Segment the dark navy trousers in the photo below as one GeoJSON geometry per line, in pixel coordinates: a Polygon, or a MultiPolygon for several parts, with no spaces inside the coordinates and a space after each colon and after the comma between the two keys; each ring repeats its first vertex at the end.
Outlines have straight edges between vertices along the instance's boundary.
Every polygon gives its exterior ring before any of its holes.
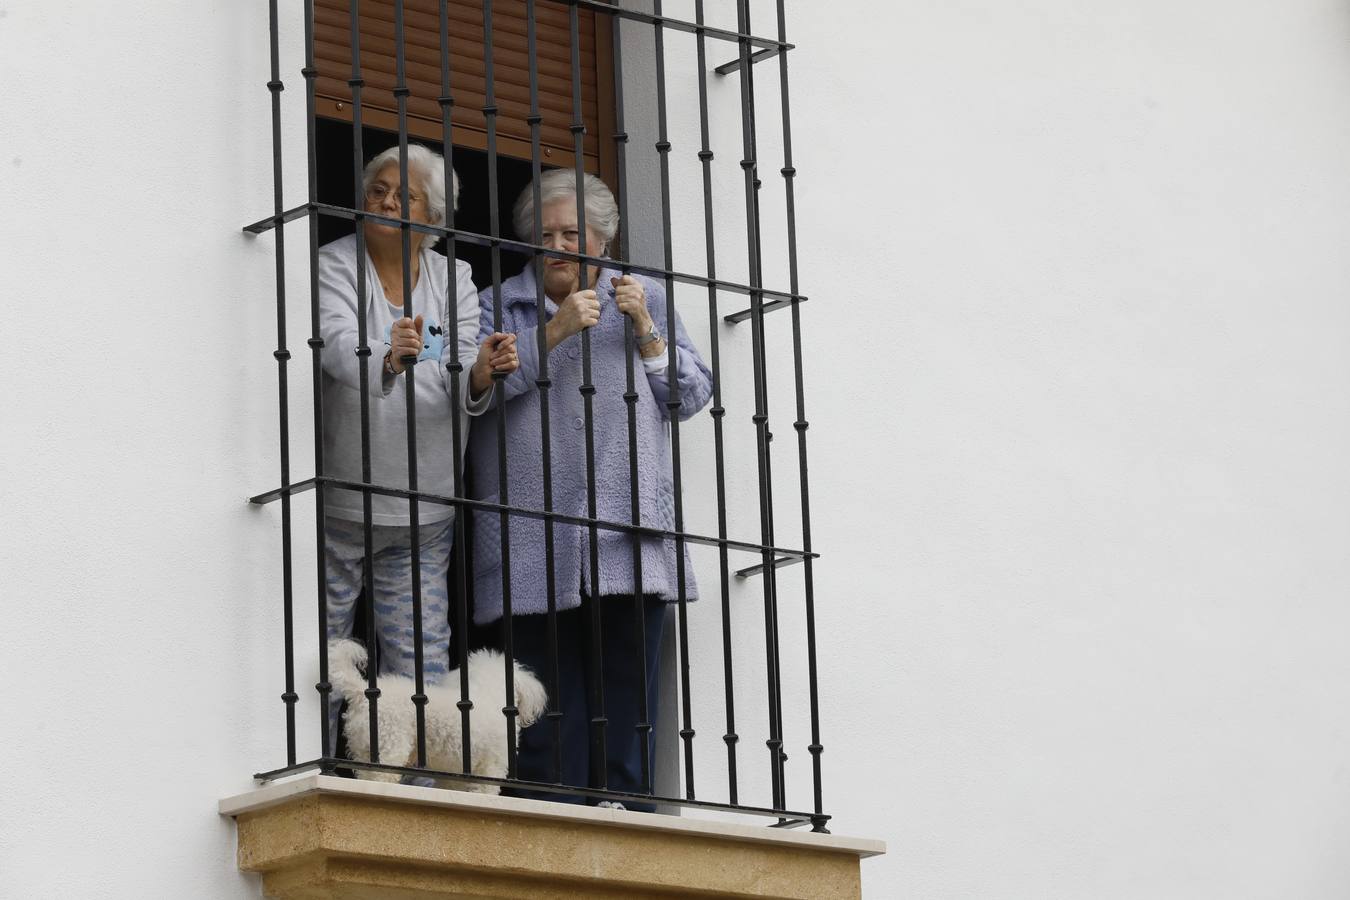
{"type": "MultiPolygon", "coordinates": [[[[648,722],[656,724],[659,660],[667,604],[645,597],[641,635],[633,596],[607,596],[597,601],[583,596],[580,607],[557,613],[559,682],[549,708],[561,712],[561,772],[555,745],[555,726],[547,714],[520,733],[516,777],[526,780],[637,793],[652,793],[652,784],[643,784],[641,740],[638,730],[645,664],[648,722]],[[594,666],[592,639],[592,603],[599,607],[601,624],[600,683],[606,725],[603,757],[592,737],[594,666]]],[[[531,614],[512,617],[513,656],[530,668],[548,689],[552,670],[547,614],[531,614]]],[[[505,795],[593,805],[598,801],[582,795],[505,789],[505,795]]],[[[648,749],[648,777],[653,778],[655,732],[653,728],[648,749]]],[[[654,805],[624,801],[626,808],[652,812],[654,805]]],[[[494,628],[493,644],[503,642],[499,628],[494,628]]]]}

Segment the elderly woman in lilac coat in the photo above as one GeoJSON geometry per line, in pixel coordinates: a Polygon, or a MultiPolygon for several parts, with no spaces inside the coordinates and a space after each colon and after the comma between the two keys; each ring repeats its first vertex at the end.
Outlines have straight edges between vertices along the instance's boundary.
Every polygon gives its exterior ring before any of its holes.
{"type": "MultiPolygon", "coordinates": [[[[481,334],[516,333],[520,367],[505,379],[495,407],[475,423],[470,440],[472,498],[536,509],[544,509],[539,336],[542,327],[547,353],[552,510],[566,515],[587,516],[586,428],[582,393],[582,331],[591,334],[596,514],[600,520],[631,522],[625,319],[632,322],[639,507],[643,527],[674,529],[671,455],[667,433],[669,416],[687,419],[709,402],[712,376],[679,321],[667,322],[665,292],[658,282],[609,267],[588,266],[583,284],[578,262],[544,256],[540,286],[533,265],[501,284],[499,299],[491,287],[480,293],[481,334]],[[496,417],[506,414],[507,498],[500,497],[496,417]],[[678,382],[679,409],[669,409],[672,378],[678,382]],[[676,371],[670,371],[668,339],[676,343],[676,371]],[[543,287],[545,322],[538,321],[538,288],[543,287]],[[499,303],[502,322],[494,328],[494,310],[499,303]]],[[[598,573],[591,573],[588,528],[555,523],[552,580],[557,612],[558,683],[553,687],[548,615],[549,584],[544,522],[514,515],[508,520],[513,653],[552,687],[551,708],[561,712],[561,772],[557,768],[553,726],[547,719],[520,734],[518,778],[642,794],[653,790],[644,780],[639,728],[644,668],[646,673],[648,724],[655,721],[660,646],[667,604],[680,598],[674,542],[640,539],[641,586],[633,568],[633,538],[621,532],[598,529],[598,573]],[[607,721],[603,754],[589,729],[597,677],[607,721]],[[601,647],[592,647],[592,603],[601,619],[601,647]],[[602,672],[589,671],[598,648],[602,672]]],[[[580,248],[575,175],[571,170],[553,170],[540,177],[540,209],[534,207],[533,187],[527,187],[514,207],[514,229],[524,240],[533,240],[537,215],[544,247],[578,253],[580,248]]],[[[474,616],[479,625],[503,618],[503,546],[499,514],[478,512],[473,515],[474,616]]],[[[618,228],[618,210],[610,190],[596,176],[584,177],[586,254],[603,257],[618,228]]],[[[684,597],[696,600],[697,590],[687,556],[684,562],[684,597]]],[[[518,792],[525,795],[585,804],[583,796],[518,792]]]]}

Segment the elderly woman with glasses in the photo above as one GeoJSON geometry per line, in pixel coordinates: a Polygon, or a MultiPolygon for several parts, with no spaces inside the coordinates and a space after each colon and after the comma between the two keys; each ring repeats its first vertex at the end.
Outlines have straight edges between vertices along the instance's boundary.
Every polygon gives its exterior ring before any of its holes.
{"type": "MultiPolygon", "coordinates": [[[[679,321],[669,322],[661,283],[608,266],[582,266],[573,258],[542,256],[520,274],[481,292],[481,336],[493,336],[496,310],[500,309],[501,331],[516,333],[520,367],[503,380],[494,407],[476,422],[471,437],[471,497],[544,510],[543,454],[551,458],[551,509],[570,516],[588,516],[587,429],[582,388],[582,333],[590,334],[596,516],[602,520],[631,523],[629,407],[625,398],[627,367],[633,365],[640,525],[665,530],[674,529],[672,471],[667,429],[670,415],[685,420],[702,408],[711,396],[711,374],[679,321]],[[498,494],[497,415],[506,416],[507,498],[498,494]],[[541,422],[541,336],[547,357],[549,448],[543,447],[541,422]],[[671,372],[668,341],[676,342],[675,365],[671,372]],[[544,320],[537,315],[540,290],[544,301],[544,320]],[[626,339],[625,323],[631,323],[634,340],[626,339]]],[[[597,530],[598,572],[591,572],[588,528],[555,523],[551,573],[547,563],[544,521],[513,515],[508,520],[513,653],[550,685],[554,710],[561,713],[561,748],[555,746],[553,725],[546,720],[520,734],[518,774],[521,779],[647,794],[639,731],[645,698],[647,725],[655,722],[660,646],[667,604],[681,595],[674,542],[640,539],[641,585],[634,570],[634,538],[622,531],[597,530]],[[558,684],[551,686],[553,654],[548,608],[551,589],[556,606],[558,684]],[[607,718],[603,748],[592,741],[589,721],[600,714],[607,718]],[[592,643],[592,606],[600,617],[600,646],[592,643]]],[[[534,242],[536,220],[544,247],[575,254],[581,250],[576,180],[571,170],[552,170],[539,178],[539,208],[531,185],[514,206],[514,229],[523,240],[534,242]]],[[[473,516],[474,621],[487,624],[503,618],[503,546],[499,513],[476,511],[473,516]]],[[[600,179],[588,174],[583,182],[585,255],[604,256],[618,228],[618,210],[612,194],[600,179]]],[[[698,593],[685,556],[683,595],[694,600],[698,593]]],[[[584,804],[582,796],[520,792],[526,795],[584,804]]],[[[650,804],[630,803],[629,808],[651,810],[650,804]]]]}
{"type": "MultiPolygon", "coordinates": [[[[512,372],[518,367],[513,336],[491,333],[478,338],[478,300],[469,265],[432,250],[437,237],[413,230],[405,280],[401,226],[373,218],[359,222],[364,249],[354,234],[325,245],[319,252],[318,266],[322,369],[324,475],[403,490],[410,487],[405,379],[414,378],[417,489],[434,494],[453,495],[455,483],[453,440],[456,416],[462,443],[469,430],[467,416],[482,414],[492,397],[492,371],[512,372]],[[364,339],[370,351],[362,353],[358,254],[364,254],[364,339]],[[456,347],[466,375],[459,376],[457,399],[448,367],[456,347]],[[368,409],[368,444],[363,443],[361,406],[368,409]],[[363,469],[368,447],[369,474],[363,469]]],[[[383,494],[369,494],[372,564],[366,572],[365,499],[361,491],[329,486],[324,491],[328,640],[350,636],[358,596],[369,586],[377,630],[367,640],[379,645],[382,672],[414,675],[412,590],[415,578],[420,582],[424,674],[429,684],[444,676],[449,664],[448,567],[455,507],[430,503],[418,504],[417,571],[413,567],[410,513],[408,500],[383,494]]],[[[375,156],[363,170],[364,212],[433,225],[446,221],[444,159],[424,146],[408,145],[408,208],[404,210],[397,146],[375,156]]],[[[340,698],[330,697],[330,723],[335,734],[340,698]]],[[[452,172],[450,204],[457,202],[458,182],[452,172]]],[[[406,703],[408,698],[389,697],[385,702],[406,703]]]]}

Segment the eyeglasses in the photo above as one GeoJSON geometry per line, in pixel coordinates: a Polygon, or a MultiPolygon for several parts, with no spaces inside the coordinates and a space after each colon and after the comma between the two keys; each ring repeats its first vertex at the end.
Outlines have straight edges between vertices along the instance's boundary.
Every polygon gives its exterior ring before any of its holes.
{"type": "MultiPolygon", "coordinates": [[[[374,182],[366,189],[365,194],[367,201],[373,203],[382,203],[392,194],[397,198],[400,190],[392,188],[381,182],[374,182]]],[[[409,205],[413,207],[424,200],[421,196],[410,192],[408,199],[409,205]]]]}

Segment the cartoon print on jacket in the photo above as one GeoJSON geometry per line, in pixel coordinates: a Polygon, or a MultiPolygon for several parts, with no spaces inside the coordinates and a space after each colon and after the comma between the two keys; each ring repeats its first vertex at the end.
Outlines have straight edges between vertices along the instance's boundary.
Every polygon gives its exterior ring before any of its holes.
{"type": "MultiPolygon", "coordinates": [[[[424,343],[422,351],[417,358],[419,362],[431,360],[439,363],[444,347],[444,330],[434,321],[424,319],[424,343]]],[[[384,342],[387,347],[391,344],[392,322],[384,328],[384,342]]]]}

